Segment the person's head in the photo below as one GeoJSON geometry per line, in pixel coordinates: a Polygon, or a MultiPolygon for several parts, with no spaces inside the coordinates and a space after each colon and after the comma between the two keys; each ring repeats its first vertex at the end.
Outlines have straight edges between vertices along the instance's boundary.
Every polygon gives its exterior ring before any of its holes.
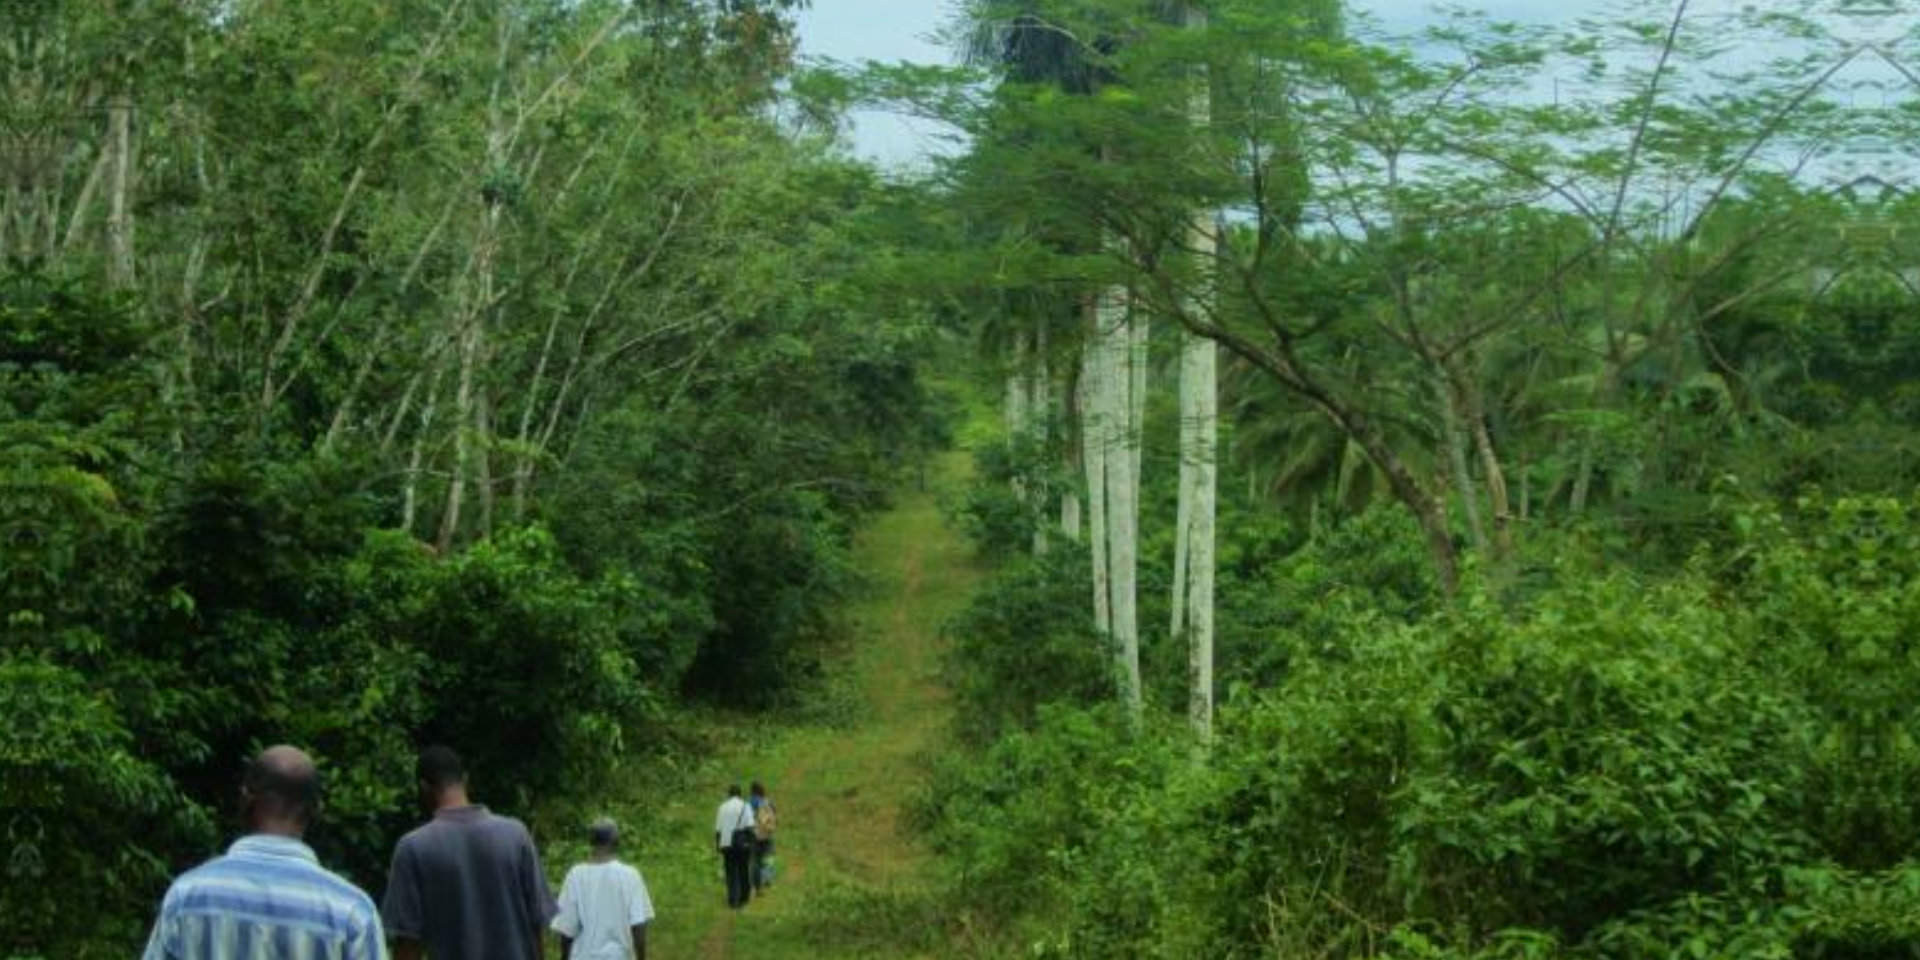
{"type": "Polygon", "coordinates": [[[300,838],[319,812],[322,800],[322,788],[318,769],[310,757],[296,747],[281,745],[265,749],[249,763],[243,775],[241,792],[243,809],[250,831],[300,838]]]}
{"type": "Polygon", "coordinates": [[[750,786],[750,795],[757,798],[764,798],[766,794],[764,785],[758,781],[753,781],[750,786]]]}
{"type": "Polygon", "coordinates": [[[739,798],[741,795],[741,787],[736,783],[729,785],[727,792],[728,798],[739,798]]]}
{"type": "Polygon", "coordinates": [[[467,773],[462,757],[449,747],[436,744],[421,750],[416,763],[416,774],[421,803],[430,810],[451,804],[458,805],[466,802],[467,773]]]}
{"type": "Polygon", "coordinates": [[[588,844],[595,855],[611,855],[616,851],[619,841],[619,829],[617,823],[609,817],[601,817],[592,822],[588,828],[588,844]]]}

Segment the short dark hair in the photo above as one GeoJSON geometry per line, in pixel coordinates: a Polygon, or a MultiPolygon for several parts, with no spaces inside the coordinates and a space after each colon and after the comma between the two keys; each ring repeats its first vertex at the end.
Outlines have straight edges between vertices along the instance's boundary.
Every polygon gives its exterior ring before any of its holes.
{"type": "Polygon", "coordinates": [[[420,752],[416,765],[416,775],[419,781],[433,789],[441,789],[462,784],[466,781],[467,773],[463,759],[456,751],[444,745],[436,744],[427,747],[420,752]]]}
{"type": "Polygon", "coordinates": [[[602,817],[595,820],[588,828],[588,839],[590,846],[599,849],[611,850],[618,845],[619,831],[617,823],[609,817],[602,817]]]}
{"type": "Polygon", "coordinates": [[[753,796],[764,797],[766,792],[765,788],[761,782],[756,780],[751,783],[750,787],[750,791],[753,796]]]}
{"type": "Polygon", "coordinates": [[[258,754],[248,763],[243,775],[243,787],[257,802],[276,809],[286,815],[296,817],[303,822],[310,822],[318,812],[323,798],[323,783],[317,768],[302,754],[284,755],[285,747],[258,754]]]}
{"type": "Polygon", "coordinates": [[[737,797],[741,796],[741,787],[736,783],[728,785],[728,797],[737,797]]]}

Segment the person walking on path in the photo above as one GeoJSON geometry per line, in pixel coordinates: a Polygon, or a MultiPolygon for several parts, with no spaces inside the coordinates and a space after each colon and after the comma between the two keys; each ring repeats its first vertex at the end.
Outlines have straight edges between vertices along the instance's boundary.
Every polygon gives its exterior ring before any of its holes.
{"type": "Polygon", "coordinates": [[[166,893],[144,954],[144,960],[244,960],[269,954],[330,960],[383,960],[387,957],[380,916],[368,894],[322,867],[302,838],[321,807],[321,783],[316,766],[305,753],[291,746],[273,746],[257,756],[245,770],[240,798],[250,833],[230,846],[227,853],[179,877],[166,893]]]}
{"type": "Polygon", "coordinates": [[[773,879],[774,833],[777,823],[777,813],[776,806],[766,792],[764,785],[757,780],[750,784],[748,802],[753,812],[755,822],[752,867],[752,886],[756,895],[772,884],[773,879]]]}
{"type": "Polygon", "coordinates": [[[616,858],[619,834],[616,823],[603,817],[589,826],[588,835],[591,852],[588,861],[571,867],[564,880],[559,900],[559,911],[551,926],[560,939],[562,960],[647,960],[646,929],[655,912],[640,871],[616,858]]]}
{"type": "Polygon", "coordinates": [[[394,850],[382,912],[396,960],[418,960],[423,950],[431,960],[540,960],[543,931],[556,912],[535,845],[526,827],[514,818],[498,816],[469,800],[465,764],[458,754],[445,746],[431,746],[420,753],[416,769],[421,802],[432,815],[429,822],[404,836],[394,850]]]}
{"type": "Polygon", "coordinates": [[[728,798],[717,808],[715,824],[715,842],[724,862],[728,907],[736,909],[744,907],[751,899],[750,864],[753,849],[755,820],[752,807],[742,799],[740,787],[736,784],[728,787],[728,798]]]}

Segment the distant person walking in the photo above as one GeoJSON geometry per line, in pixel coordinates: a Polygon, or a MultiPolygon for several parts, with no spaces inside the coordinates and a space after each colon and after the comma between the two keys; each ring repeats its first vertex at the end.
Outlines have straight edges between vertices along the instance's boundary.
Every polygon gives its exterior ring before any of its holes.
{"type": "Polygon", "coordinates": [[[394,851],[382,912],[393,946],[394,960],[418,960],[423,951],[432,960],[540,960],[542,935],[555,910],[535,846],[525,826],[516,819],[498,816],[469,800],[465,764],[456,752],[441,745],[422,750],[416,768],[421,803],[433,818],[402,838],[394,851]]]}
{"type": "Polygon", "coordinates": [[[750,901],[752,889],[749,870],[753,851],[755,821],[752,807],[742,799],[740,787],[736,784],[728,787],[728,797],[719,807],[716,813],[715,828],[716,845],[724,861],[728,907],[736,909],[744,907],[750,901]]]}
{"type": "Polygon", "coordinates": [[[179,877],[166,893],[145,951],[144,960],[244,960],[264,956],[327,958],[331,960],[384,960],[386,952],[380,917],[369,895],[322,867],[302,837],[321,807],[321,783],[314,763],[302,750],[280,745],[262,752],[246,767],[240,797],[250,833],[229,846],[227,853],[179,877]]]}
{"type": "Polygon", "coordinates": [[[752,865],[752,889],[758,894],[773,882],[774,833],[777,825],[777,809],[761,781],[755,781],[750,784],[748,802],[753,811],[755,823],[754,831],[755,835],[752,865]]]}
{"type": "Polygon", "coordinates": [[[589,827],[590,856],[586,862],[573,866],[565,876],[559,900],[559,911],[551,927],[560,936],[562,960],[647,960],[646,930],[655,913],[644,880],[637,869],[616,859],[620,831],[612,819],[600,818],[589,827]]]}

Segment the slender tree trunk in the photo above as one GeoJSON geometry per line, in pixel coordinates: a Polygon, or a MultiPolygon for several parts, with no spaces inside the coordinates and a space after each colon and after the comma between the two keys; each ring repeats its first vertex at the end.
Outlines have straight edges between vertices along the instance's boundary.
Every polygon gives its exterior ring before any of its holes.
{"type": "Polygon", "coordinates": [[[1176,641],[1182,640],[1187,623],[1187,605],[1190,539],[1192,524],[1194,469],[1188,448],[1193,439],[1188,421],[1191,412],[1189,366],[1187,334],[1183,334],[1180,379],[1179,467],[1174,538],[1174,567],[1170,600],[1169,637],[1176,641]]]}
{"type": "Polygon", "coordinates": [[[1577,440],[1579,450],[1574,481],[1568,504],[1568,514],[1577,517],[1584,512],[1589,496],[1594,467],[1594,442],[1588,431],[1583,431],[1577,440]]]}
{"type": "MultiPolygon", "coordinates": [[[[1036,320],[1033,349],[1030,355],[1030,397],[1028,402],[1030,429],[1036,464],[1049,463],[1051,423],[1053,418],[1051,380],[1046,321],[1043,317],[1036,320]]],[[[1054,485],[1043,478],[1032,485],[1031,495],[1037,498],[1034,513],[1036,518],[1032,540],[1032,551],[1037,556],[1044,555],[1048,550],[1050,540],[1048,526],[1049,501],[1054,485]]]]}
{"type": "Polygon", "coordinates": [[[1108,464],[1105,474],[1111,628],[1122,686],[1123,701],[1136,719],[1143,711],[1140,668],[1137,611],[1137,541],[1140,437],[1134,417],[1139,408],[1137,394],[1145,376],[1136,369],[1144,343],[1134,308],[1124,288],[1113,288],[1103,300],[1102,335],[1106,341],[1104,390],[1106,401],[1108,464]]]}
{"type": "Polygon", "coordinates": [[[1518,465],[1520,484],[1520,489],[1518,509],[1518,520],[1523,526],[1531,519],[1531,466],[1529,460],[1523,455],[1518,465]]]}
{"type": "Polygon", "coordinates": [[[1144,311],[1136,309],[1129,303],[1125,360],[1128,373],[1127,386],[1126,431],[1124,438],[1127,445],[1131,489],[1137,494],[1141,487],[1144,446],[1144,426],[1150,354],[1150,318],[1144,311]]]}
{"type": "Polygon", "coordinates": [[[115,99],[108,109],[110,149],[114,158],[110,188],[107,232],[109,259],[108,280],[115,290],[130,290],[136,283],[134,226],[131,205],[134,153],[132,122],[133,106],[129,95],[123,94],[115,99]]]}
{"type": "MultiPolygon", "coordinates": [[[[475,282],[465,307],[460,368],[453,419],[456,456],[436,545],[445,554],[452,546],[459,533],[466,483],[479,464],[487,464],[488,437],[484,430],[482,369],[487,356],[487,337],[496,305],[496,280],[504,199],[487,194],[484,199],[475,239],[475,282]]],[[[507,144],[510,135],[506,126],[502,98],[511,51],[511,21],[502,14],[496,28],[496,59],[488,109],[489,122],[485,158],[489,175],[507,170],[507,144]]]]}
{"type": "Polygon", "coordinates": [[[91,220],[95,195],[101,182],[115,163],[117,158],[111,142],[112,138],[110,130],[109,142],[93,163],[68,215],[68,223],[62,240],[58,248],[49,247],[48,251],[50,255],[56,252],[63,255],[71,252],[81,241],[87,226],[91,220]]]}
{"type": "Polygon", "coordinates": [[[510,498],[511,515],[516,523],[524,519],[533,472],[533,453],[527,448],[530,440],[534,413],[537,408],[546,372],[548,368],[561,319],[565,312],[562,308],[555,310],[548,325],[526,400],[521,412],[516,438],[519,448],[515,452],[516,461],[514,466],[510,498]]]}
{"type": "Polygon", "coordinates": [[[437,361],[429,383],[427,398],[421,408],[418,430],[411,445],[403,489],[402,504],[402,530],[411,534],[415,527],[418,510],[418,492],[423,471],[425,445],[435,420],[441,380],[444,370],[443,364],[437,361]]]}
{"type": "Polygon", "coordinates": [[[1091,330],[1082,355],[1082,373],[1080,379],[1081,446],[1084,458],[1094,614],[1097,633],[1108,643],[1112,640],[1111,598],[1108,566],[1107,499],[1110,442],[1107,412],[1107,340],[1099,329],[1105,307],[1095,306],[1090,312],[1091,330]]]}
{"type": "Polygon", "coordinates": [[[1187,345],[1188,361],[1182,376],[1194,379],[1192,419],[1198,424],[1195,433],[1194,473],[1189,526],[1187,628],[1190,656],[1189,720],[1197,739],[1203,746],[1211,743],[1214,698],[1215,528],[1217,501],[1218,398],[1218,346],[1211,341],[1195,337],[1187,345]]]}
{"type": "Polygon", "coordinates": [[[475,435],[482,440],[477,453],[476,489],[480,507],[479,526],[481,538],[491,537],[494,527],[496,494],[491,463],[491,439],[492,402],[488,392],[483,388],[478,394],[476,408],[475,435]]]}
{"type": "Polygon", "coordinates": [[[1026,459],[1029,451],[1031,389],[1028,373],[1028,349],[1023,331],[1015,334],[1007,361],[1008,368],[1005,381],[1004,414],[1008,448],[1013,455],[1011,489],[1016,501],[1024,508],[1029,507],[1029,488],[1026,459]]]}
{"type": "Polygon", "coordinates": [[[1486,486],[1492,519],[1492,537],[1497,562],[1504,565],[1514,554],[1513,510],[1505,471],[1493,441],[1483,396],[1478,385],[1463,375],[1458,380],[1472,440],[1479,459],[1486,486]]]}
{"type": "Polygon", "coordinates": [[[1457,493],[1475,552],[1487,555],[1488,541],[1482,521],[1477,486],[1472,477],[1467,458],[1467,442],[1457,392],[1443,375],[1435,377],[1434,387],[1442,416],[1442,439],[1452,485],[1457,493]]]}
{"type": "MultiPolygon", "coordinates": [[[[1069,376],[1061,392],[1062,415],[1060,421],[1064,441],[1061,446],[1063,472],[1067,476],[1073,476],[1075,451],[1085,449],[1085,412],[1086,406],[1085,379],[1087,347],[1084,343],[1080,350],[1080,360],[1075,371],[1069,376]]],[[[1069,543],[1080,543],[1082,536],[1083,516],[1082,501],[1078,485],[1068,484],[1061,494],[1060,513],[1061,533],[1069,543]]]]}
{"type": "Polygon", "coordinates": [[[1028,406],[1031,400],[1030,387],[1027,381],[1027,350],[1023,335],[1016,338],[1009,352],[1007,373],[1005,378],[1004,411],[1005,429],[1010,442],[1017,442],[1025,436],[1028,428],[1028,406]]]}
{"type": "MultiPolygon", "coordinates": [[[[1214,696],[1214,557],[1217,490],[1218,345],[1190,330],[1182,330],[1180,384],[1180,480],[1177,519],[1173,638],[1186,637],[1189,651],[1189,725],[1202,751],[1211,743],[1214,696]]],[[[1216,297],[1218,233],[1211,210],[1196,214],[1189,234],[1200,269],[1200,297],[1216,297]]],[[[1210,77],[1201,67],[1190,103],[1190,120],[1203,135],[1212,120],[1210,77]]],[[[1207,22],[1206,11],[1190,5],[1184,10],[1187,29],[1205,29],[1207,22]]]]}
{"type": "Polygon", "coordinates": [[[477,319],[469,321],[462,335],[461,359],[455,394],[454,414],[450,421],[454,429],[455,461],[451,473],[440,525],[435,544],[443,554],[451,549],[460,526],[468,474],[472,468],[475,415],[474,410],[475,379],[480,349],[480,331],[477,319]]]}

